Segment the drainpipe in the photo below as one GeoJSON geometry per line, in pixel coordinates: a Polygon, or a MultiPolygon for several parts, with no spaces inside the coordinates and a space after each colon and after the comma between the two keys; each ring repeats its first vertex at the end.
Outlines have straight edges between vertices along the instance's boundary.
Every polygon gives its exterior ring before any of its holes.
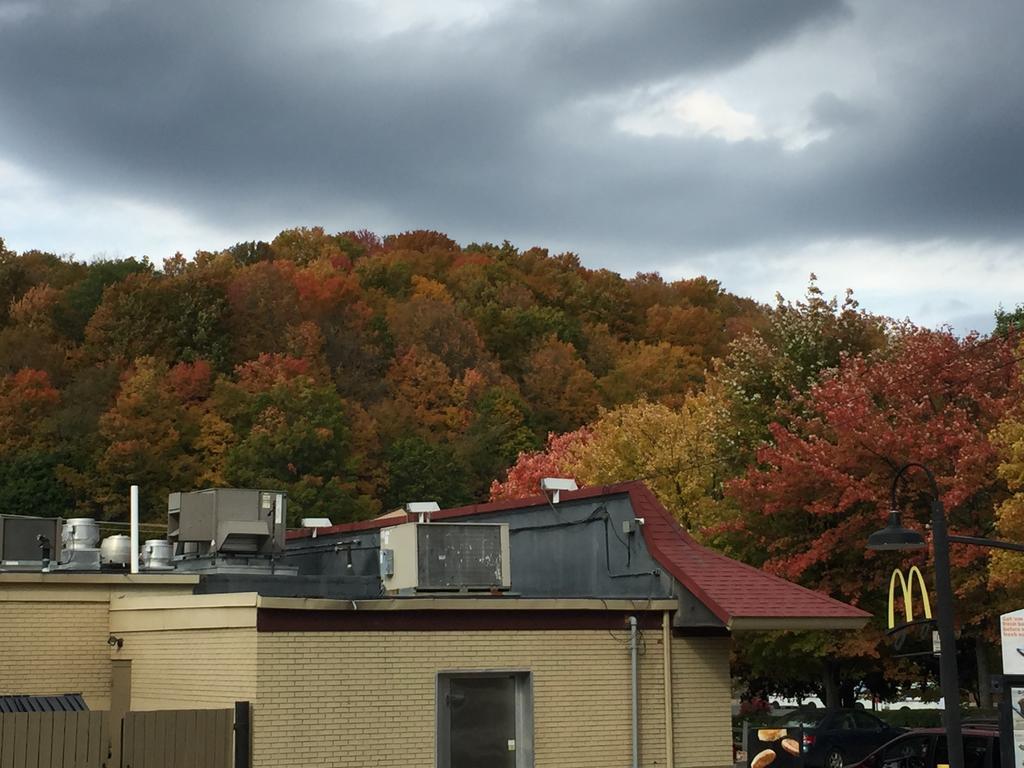
{"type": "Polygon", "coordinates": [[[632,768],[639,768],[639,749],[638,726],[639,717],[638,706],[638,624],[636,616],[630,616],[628,620],[630,633],[629,646],[631,658],[631,725],[632,747],[632,768]]]}
{"type": "Polygon", "coordinates": [[[663,614],[662,630],[663,638],[663,661],[664,697],[666,750],[666,765],[670,768],[674,768],[674,727],[672,689],[671,629],[671,614],[666,610],[663,614]]]}

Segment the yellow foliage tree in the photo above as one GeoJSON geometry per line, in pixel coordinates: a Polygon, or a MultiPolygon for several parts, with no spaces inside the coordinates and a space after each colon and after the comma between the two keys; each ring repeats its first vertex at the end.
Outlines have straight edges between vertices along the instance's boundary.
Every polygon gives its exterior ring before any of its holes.
{"type": "MultiPolygon", "coordinates": [[[[1024,407],[1018,406],[1000,422],[990,436],[999,451],[1001,460],[997,473],[1004,480],[1011,495],[1000,504],[996,511],[996,524],[1000,539],[1024,543],[1024,407]]],[[[1019,598],[1019,590],[1024,589],[1024,555],[1004,550],[994,550],[990,562],[989,575],[990,587],[996,589],[1012,589],[1019,598]]],[[[1018,351],[1024,355],[1024,342],[1018,351]]],[[[1024,381],[1024,370],[1020,375],[1024,381]]]]}
{"type": "Polygon", "coordinates": [[[721,407],[712,397],[702,393],[688,397],[680,407],[674,409],[662,404],[642,400],[606,412],[590,425],[591,439],[582,448],[575,468],[578,479],[588,485],[635,479],[643,480],[665,506],[689,530],[698,536],[706,529],[719,522],[717,508],[713,500],[719,479],[716,474],[715,445],[716,424],[722,416],[721,407]]]}

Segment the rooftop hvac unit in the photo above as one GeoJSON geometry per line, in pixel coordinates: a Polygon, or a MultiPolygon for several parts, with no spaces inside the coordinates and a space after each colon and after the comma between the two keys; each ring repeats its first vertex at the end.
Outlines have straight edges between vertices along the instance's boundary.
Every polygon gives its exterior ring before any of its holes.
{"type": "Polygon", "coordinates": [[[413,522],[381,530],[380,558],[382,583],[385,591],[392,594],[415,593],[438,591],[478,591],[505,590],[510,589],[509,524],[423,523],[413,522]]]}
{"type": "Polygon", "coordinates": [[[37,536],[44,536],[49,544],[51,563],[56,564],[60,557],[62,519],[58,518],[0,515],[0,569],[26,569],[37,570],[42,567],[42,550],[37,536]]]}
{"type": "Polygon", "coordinates": [[[208,489],[194,492],[170,493],[168,501],[168,539],[173,546],[174,556],[204,556],[218,554],[270,555],[283,551],[287,521],[287,494],[279,491],[240,489],[208,489]]]}

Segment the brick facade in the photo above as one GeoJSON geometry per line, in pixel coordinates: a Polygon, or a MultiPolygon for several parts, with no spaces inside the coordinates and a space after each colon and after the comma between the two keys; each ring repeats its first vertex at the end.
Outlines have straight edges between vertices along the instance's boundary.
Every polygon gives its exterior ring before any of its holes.
{"type": "MultiPolygon", "coordinates": [[[[77,587],[0,589],[0,638],[6,651],[0,659],[0,693],[47,694],[82,691],[92,710],[110,707],[111,658],[130,659],[133,710],[225,708],[242,699],[253,703],[253,766],[435,766],[437,674],[479,670],[529,672],[535,768],[619,768],[630,763],[630,659],[626,629],[474,629],[414,631],[258,631],[258,617],[263,600],[255,595],[195,596],[135,585],[128,589],[80,583],[77,587]],[[124,641],[119,651],[106,643],[112,633],[124,641]]],[[[723,768],[731,764],[729,638],[673,638],[671,651],[675,768],[723,768]]],[[[640,754],[644,767],[666,766],[663,633],[660,628],[641,631],[640,680],[640,754]]],[[[643,624],[656,627],[662,614],[647,612],[643,624]]],[[[442,622],[445,611],[430,611],[442,622]]],[[[282,600],[270,601],[280,611],[282,600]]]]}
{"type": "MultiPolygon", "coordinates": [[[[435,765],[436,674],[447,671],[500,670],[529,671],[532,684],[535,767],[619,768],[630,763],[630,661],[625,631],[543,631],[376,633],[367,632],[261,633],[258,638],[258,687],[254,717],[254,766],[431,766],[435,765]]],[[[679,768],[718,768],[731,764],[728,639],[673,639],[675,765],[679,768]]],[[[646,766],[666,766],[662,633],[646,631],[640,661],[640,707],[641,763],[646,766]]]]}
{"type": "Polygon", "coordinates": [[[120,656],[132,659],[132,706],[135,710],[232,708],[236,701],[256,701],[257,644],[255,631],[250,628],[231,628],[128,632],[123,633],[126,647],[120,656]]]}
{"type": "Polygon", "coordinates": [[[108,603],[67,601],[58,603],[18,602],[0,602],[0,695],[52,695],[81,691],[90,709],[105,709],[109,706],[111,677],[108,639],[108,603]]]}

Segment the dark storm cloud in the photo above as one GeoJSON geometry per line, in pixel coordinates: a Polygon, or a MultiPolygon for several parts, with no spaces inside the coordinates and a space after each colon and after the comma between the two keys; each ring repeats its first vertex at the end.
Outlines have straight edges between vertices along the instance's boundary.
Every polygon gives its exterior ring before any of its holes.
{"type": "Polygon", "coordinates": [[[974,60],[916,51],[926,59],[897,62],[880,78],[878,102],[861,104],[825,90],[808,103],[808,125],[830,131],[828,138],[794,153],[776,139],[727,143],[715,138],[639,137],[614,130],[614,107],[631,89],[729,71],[763,53],[853,22],[857,12],[836,1],[786,0],[779,2],[583,2],[511,4],[472,27],[423,25],[379,34],[366,7],[336,2],[94,2],[19,4],[19,12],[0,16],[0,154],[61,183],[172,206],[211,223],[240,227],[313,221],[337,228],[371,225],[352,211],[372,210],[401,227],[432,226],[461,239],[508,237],[519,242],[604,243],[610,253],[628,242],[679,254],[827,237],[1019,237],[1024,226],[1023,106],[1015,76],[1024,58],[1011,38],[1023,15],[1016,7],[992,7],[990,22],[975,22],[993,38],[974,60]]]}

